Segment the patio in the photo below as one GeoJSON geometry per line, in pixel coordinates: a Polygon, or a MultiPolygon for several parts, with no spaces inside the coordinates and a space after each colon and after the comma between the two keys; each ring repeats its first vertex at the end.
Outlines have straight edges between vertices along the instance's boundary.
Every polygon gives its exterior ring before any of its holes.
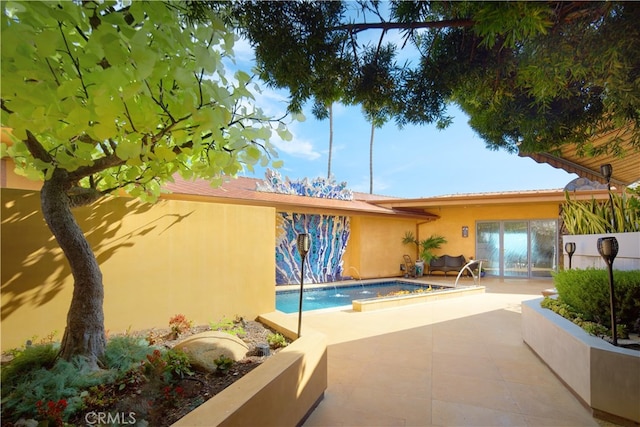
{"type": "MultiPolygon", "coordinates": [[[[326,334],[328,342],[328,386],[324,398],[303,424],[307,427],[318,426],[448,426],[456,425],[489,426],[507,425],[512,426],[609,426],[616,425],[592,418],[590,413],[523,342],[520,321],[520,302],[540,297],[542,290],[552,286],[551,280],[503,280],[488,278],[481,281],[487,293],[407,306],[401,308],[357,313],[352,311],[308,312],[304,314],[303,325],[326,334]]],[[[423,277],[431,283],[450,283],[456,278],[423,277]]]]}

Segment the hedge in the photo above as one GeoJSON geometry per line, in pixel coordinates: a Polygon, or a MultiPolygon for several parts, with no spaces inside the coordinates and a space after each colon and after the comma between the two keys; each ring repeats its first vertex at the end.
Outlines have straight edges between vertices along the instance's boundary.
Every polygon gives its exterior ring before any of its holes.
{"type": "MultiPolygon", "coordinates": [[[[596,322],[610,328],[610,299],[608,271],[603,269],[588,268],[586,269],[578,269],[564,270],[553,274],[554,285],[558,292],[558,299],[569,306],[582,316],[584,320],[596,322]]],[[[616,302],[616,318],[618,324],[625,325],[631,332],[639,327],[640,311],[640,270],[626,271],[614,270],[614,283],[616,302]]]]}

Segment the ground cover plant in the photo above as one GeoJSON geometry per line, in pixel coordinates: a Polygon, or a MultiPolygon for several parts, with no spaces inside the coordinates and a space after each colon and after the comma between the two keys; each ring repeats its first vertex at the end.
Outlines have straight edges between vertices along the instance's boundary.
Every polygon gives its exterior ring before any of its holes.
{"type": "MultiPolygon", "coordinates": [[[[610,311],[608,274],[606,270],[589,268],[587,269],[578,269],[564,270],[554,274],[554,284],[558,292],[557,299],[547,298],[543,300],[542,306],[552,310],[582,327],[590,334],[598,336],[610,336],[610,311]]],[[[616,299],[616,313],[618,336],[625,337],[630,332],[640,333],[640,271],[624,271],[614,270],[615,295],[616,299]]]]}
{"type": "Polygon", "coordinates": [[[185,353],[172,347],[183,339],[193,334],[211,329],[208,325],[194,326],[181,315],[179,324],[186,326],[175,340],[175,316],[169,328],[132,332],[108,339],[104,356],[100,359],[101,367],[99,371],[92,370],[81,356],[68,361],[58,357],[60,344],[47,339],[13,352],[16,358],[2,367],[2,426],[13,426],[20,420],[34,420],[41,425],[56,426],[97,424],[132,424],[143,421],[154,426],[170,425],[251,371],[267,358],[257,348],[258,344],[269,343],[273,354],[289,343],[284,337],[256,322],[237,319],[230,324],[227,320],[219,322],[228,325],[232,334],[242,329],[243,339],[250,349],[244,359],[236,361],[222,355],[215,360],[218,369],[214,372],[198,371],[192,368],[185,353]]]}

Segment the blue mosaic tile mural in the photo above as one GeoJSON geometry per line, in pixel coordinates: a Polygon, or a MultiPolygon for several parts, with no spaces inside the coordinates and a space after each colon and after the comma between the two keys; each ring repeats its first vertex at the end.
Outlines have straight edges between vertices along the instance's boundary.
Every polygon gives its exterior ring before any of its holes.
{"type": "MultiPolygon", "coordinates": [[[[281,212],[277,219],[276,258],[276,285],[300,283],[301,267],[301,258],[298,252],[296,242],[298,234],[309,233],[311,241],[311,246],[306,258],[304,283],[324,283],[342,280],[343,266],[342,258],[350,235],[349,217],[343,216],[308,214],[289,212],[281,212]]],[[[282,178],[278,172],[267,170],[264,181],[257,184],[257,191],[269,192],[345,200],[353,200],[353,192],[346,188],[346,183],[336,184],[333,179],[316,178],[310,181],[306,179],[297,181],[282,178]]]]}
{"type": "Polygon", "coordinates": [[[310,181],[306,178],[301,180],[291,181],[287,176],[283,179],[279,173],[267,168],[263,182],[257,184],[256,191],[296,195],[343,200],[353,200],[353,192],[346,188],[346,182],[336,183],[334,179],[330,179],[319,177],[315,178],[310,181]]]}
{"type": "Polygon", "coordinates": [[[276,285],[300,283],[301,258],[298,252],[296,242],[298,234],[306,233],[310,235],[311,243],[309,252],[306,257],[304,283],[324,283],[342,280],[343,266],[343,256],[349,236],[349,218],[345,216],[337,216],[280,212],[278,236],[276,246],[276,285]]]}

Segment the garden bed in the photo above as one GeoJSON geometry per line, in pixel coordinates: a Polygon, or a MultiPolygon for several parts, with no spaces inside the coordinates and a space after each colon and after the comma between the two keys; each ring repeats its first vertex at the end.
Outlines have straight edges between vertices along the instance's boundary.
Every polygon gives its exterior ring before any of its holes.
{"type": "MultiPolygon", "coordinates": [[[[326,339],[322,334],[305,329],[301,337],[275,355],[268,359],[241,379],[175,423],[174,426],[252,426],[262,425],[266,426],[301,425],[305,418],[321,400],[327,387],[327,362],[326,339]]],[[[294,320],[286,317],[283,313],[273,312],[259,317],[259,321],[290,338],[296,338],[294,320]]]]}
{"type": "Polygon", "coordinates": [[[615,346],[599,338],[587,334],[583,329],[557,314],[540,306],[541,298],[522,303],[522,331],[524,341],[585,405],[591,408],[596,417],[608,419],[623,424],[640,423],[640,366],[640,352],[615,346]]]}
{"type": "Polygon", "coordinates": [[[67,418],[69,425],[102,424],[131,424],[138,421],[157,426],[182,425],[224,425],[229,423],[244,425],[297,425],[321,398],[327,385],[326,342],[323,335],[308,331],[304,338],[298,339],[287,348],[272,348],[269,356],[264,356],[264,345],[270,338],[271,331],[280,331],[292,341],[296,336],[287,324],[291,320],[266,316],[263,322],[241,321],[243,328],[230,321],[216,325],[224,328],[237,327],[249,352],[243,359],[213,371],[189,369],[185,359],[168,349],[198,333],[212,329],[208,326],[191,327],[186,320],[180,332],[164,329],[130,332],[125,336],[111,338],[105,369],[95,376],[81,375],[75,365],[62,361],[53,366],[57,351],[53,343],[32,346],[24,351],[25,357],[3,367],[3,399],[2,424],[12,425],[49,420],[49,425],[57,425],[67,418]],[[114,380],[116,365],[124,367],[114,380]],[[55,392],[63,385],[65,394],[61,396],[55,392]],[[37,388],[42,389],[37,397],[31,391],[37,388]],[[174,376],[179,371],[185,375],[174,376]]]}

